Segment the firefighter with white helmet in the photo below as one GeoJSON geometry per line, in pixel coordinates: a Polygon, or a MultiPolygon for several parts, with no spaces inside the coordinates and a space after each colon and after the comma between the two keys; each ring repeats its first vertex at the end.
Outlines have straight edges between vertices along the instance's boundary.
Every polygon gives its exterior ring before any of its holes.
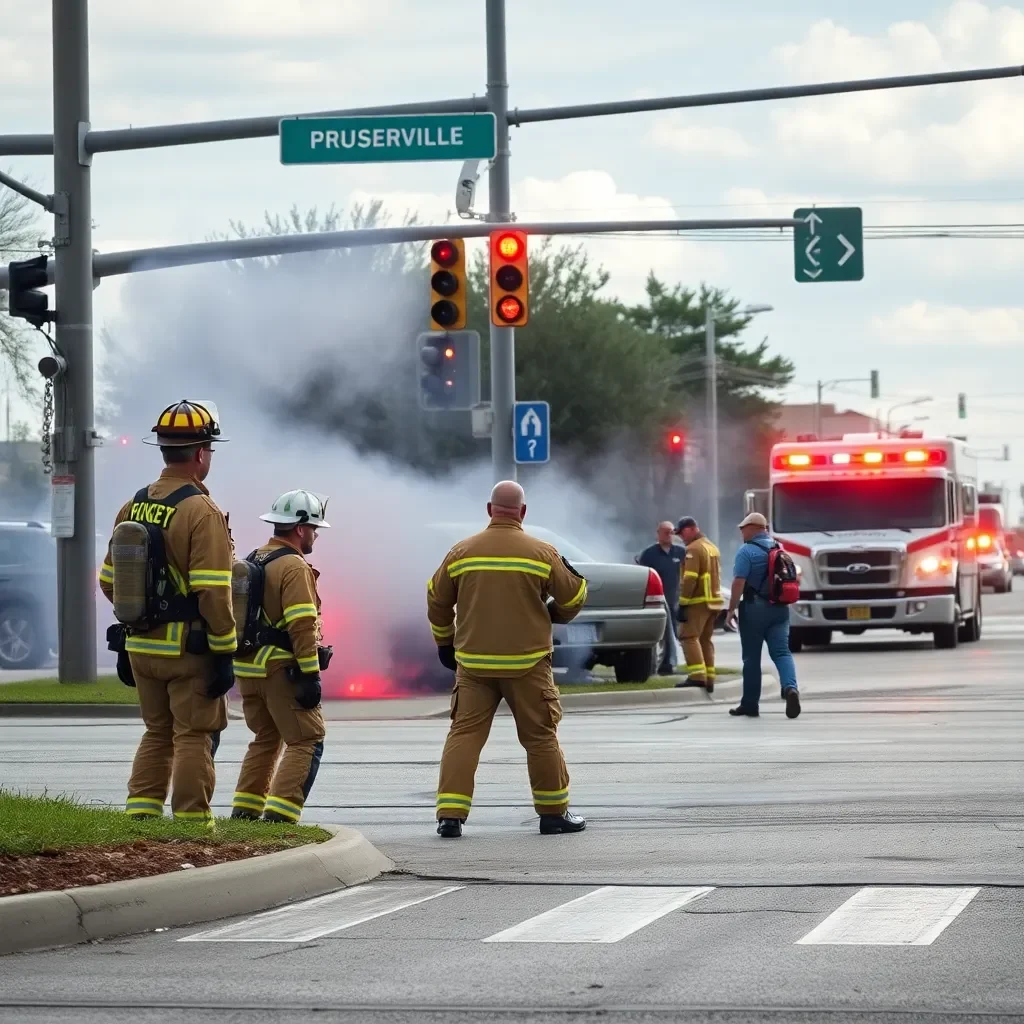
{"type": "Polygon", "coordinates": [[[215,784],[214,755],[227,720],[226,694],[234,684],[232,664],[237,641],[231,596],[233,551],[226,517],[212,500],[204,483],[211,467],[212,445],[223,441],[213,403],[182,400],[162,410],[153,429],[155,439],[144,443],[159,446],[165,466],[158,480],[137,492],[119,511],[98,581],[119,622],[108,630],[108,646],[118,652],[118,675],[126,685],[135,686],[146,731],[138,747],[130,777],[126,813],[137,818],[161,817],[169,788],[174,818],[206,820],[212,817],[210,804],[215,784]]]}
{"type": "Polygon", "coordinates": [[[328,666],[333,649],[321,646],[320,599],[317,590],[318,572],[304,558],[312,552],[318,530],[331,526],[324,517],[327,502],[309,490],[296,489],[283,493],[260,519],[273,525],[273,536],[234,567],[236,598],[245,597],[244,607],[236,604],[236,614],[240,619],[239,653],[234,663],[246,723],[254,735],[244,758],[234,796],[232,817],[297,823],[320,766],[325,729],[322,712],[320,671],[328,666]]]}

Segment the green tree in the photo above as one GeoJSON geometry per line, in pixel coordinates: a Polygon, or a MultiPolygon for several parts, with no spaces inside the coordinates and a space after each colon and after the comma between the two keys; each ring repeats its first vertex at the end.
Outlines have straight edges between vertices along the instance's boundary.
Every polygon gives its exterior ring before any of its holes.
{"type": "MultiPolygon", "coordinates": [[[[37,253],[38,219],[35,206],[31,201],[10,189],[0,185],[0,262],[25,259],[37,253]]],[[[0,292],[0,362],[6,367],[20,394],[26,398],[34,398],[37,393],[34,383],[34,368],[31,357],[32,334],[23,321],[11,318],[7,313],[7,292],[0,292]]]]}

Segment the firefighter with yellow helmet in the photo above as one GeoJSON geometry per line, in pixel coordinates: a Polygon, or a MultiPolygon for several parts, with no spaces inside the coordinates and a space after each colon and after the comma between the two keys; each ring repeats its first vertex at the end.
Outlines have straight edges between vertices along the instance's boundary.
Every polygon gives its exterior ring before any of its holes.
{"type": "Polygon", "coordinates": [[[233,800],[232,818],[297,823],[318,771],[323,750],[325,724],[320,706],[321,690],[320,670],[328,666],[333,648],[321,646],[320,599],[317,590],[318,571],[307,562],[320,529],[330,528],[325,518],[326,501],[306,489],[284,492],[261,519],[273,525],[273,537],[235,566],[236,619],[239,630],[239,653],[234,665],[246,723],[254,735],[244,758],[233,800]]]}
{"type": "Polygon", "coordinates": [[[169,790],[174,818],[209,820],[215,781],[214,755],[227,722],[226,695],[234,683],[232,656],[237,644],[231,594],[233,551],[226,517],[212,500],[204,482],[210,470],[214,442],[223,441],[213,404],[183,400],[164,409],[153,429],[155,439],[143,442],[160,448],[165,467],[156,481],[141,489],[119,510],[99,581],[118,621],[108,632],[109,648],[118,652],[118,675],[126,685],[137,687],[145,732],[135,756],[128,788],[127,813],[138,818],[161,817],[169,790]]]}

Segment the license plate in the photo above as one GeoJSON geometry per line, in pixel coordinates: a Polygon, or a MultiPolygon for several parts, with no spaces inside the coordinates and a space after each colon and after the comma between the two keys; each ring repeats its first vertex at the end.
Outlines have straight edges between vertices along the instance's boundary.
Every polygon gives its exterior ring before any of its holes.
{"type": "Polygon", "coordinates": [[[847,610],[847,620],[870,620],[871,616],[871,611],[870,607],[849,607],[847,610]]]}
{"type": "Polygon", "coordinates": [[[583,646],[596,644],[598,638],[596,625],[590,624],[569,624],[567,627],[567,644],[570,646],[583,646]]]}

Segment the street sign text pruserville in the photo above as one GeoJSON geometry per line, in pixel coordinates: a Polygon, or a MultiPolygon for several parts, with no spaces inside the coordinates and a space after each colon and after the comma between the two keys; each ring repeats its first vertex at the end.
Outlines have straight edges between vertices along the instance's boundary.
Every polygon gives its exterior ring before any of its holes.
{"type": "Polygon", "coordinates": [[[443,160],[493,159],[496,153],[496,121],[493,113],[304,118],[283,119],[279,126],[281,164],[419,162],[443,160]]]}

